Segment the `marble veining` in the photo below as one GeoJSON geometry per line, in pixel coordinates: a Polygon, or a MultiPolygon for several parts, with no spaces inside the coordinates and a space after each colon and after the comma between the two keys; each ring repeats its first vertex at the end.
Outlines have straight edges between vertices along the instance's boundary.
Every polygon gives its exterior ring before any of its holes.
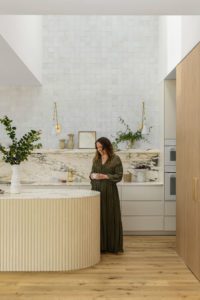
{"type": "MultiPolygon", "coordinates": [[[[36,151],[29,157],[28,161],[21,163],[21,182],[31,184],[52,184],[60,182],[68,182],[68,173],[69,171],[73,173],[73,182],[79,183],[82,182],[89,182],[89,176],[95,151],[93,150],[86,150],[82,151],[75,149],[70,151],[62,150],[41,149],[36,151]]],[[[124,173],[129,172],[133,174],[133,179],[134,181],[135,169],[138,164],[146,168],[147,181],[159,181],[159,174],[160,170],[159,163],[160,154],[159,150],[135,150],[123,151],[117,151],[116,154],[119,155],[123,163],[124,173]]],[[[0,183],[5,183],[10,182],[11,174],[11,166],[0,160],[0,183]]]]}

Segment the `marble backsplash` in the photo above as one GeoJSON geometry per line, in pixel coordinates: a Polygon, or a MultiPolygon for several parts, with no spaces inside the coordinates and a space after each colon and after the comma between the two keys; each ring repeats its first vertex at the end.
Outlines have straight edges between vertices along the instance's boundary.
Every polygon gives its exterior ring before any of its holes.
{"type": "MultiPolygon", "coordinates": [[[[48,184],[60,182],[64,182],[73,180],[75,182],[89,182],[89,175],[91,170],[92,162],[95,152],[94,150],[81,150],[77,149],[71,150],[47,150],[44,149],[35,151],[30,157],[28,161],[22,163],[20,168],[21,174],[21,183],[38,184],[48,184]],[[74,175],[69,177],[69,173],[74,175]]],[[[140,166],[140,170],[145,171],[145,177],[144,181],[160,181],[160,167],[159,169],[160,154],[159,150],[128,150],[115,152],[120,156],[123,164],[124,173],[132,173],[132,181],[137,181],[137,173],[139,170],[134,168],[140,166]]],[[[11,166],[0,160],[0,183],[10,182],[11,174],[11,166]]]]}

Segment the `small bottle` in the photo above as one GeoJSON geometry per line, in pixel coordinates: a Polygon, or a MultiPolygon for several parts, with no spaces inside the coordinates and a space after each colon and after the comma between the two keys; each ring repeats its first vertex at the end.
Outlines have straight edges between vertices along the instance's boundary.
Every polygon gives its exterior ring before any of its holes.
{"type": "Polygon", "coordinates": [[[59,142],[59,147],[60,149],[64,149],[65,147],[65,139],[60,139],[59,142]]]}
{"type": "Polygon", "coordinates": [[[73,182],[73,170],[71,169],[70,168],[67,172],[67,182],[73,182]]]}

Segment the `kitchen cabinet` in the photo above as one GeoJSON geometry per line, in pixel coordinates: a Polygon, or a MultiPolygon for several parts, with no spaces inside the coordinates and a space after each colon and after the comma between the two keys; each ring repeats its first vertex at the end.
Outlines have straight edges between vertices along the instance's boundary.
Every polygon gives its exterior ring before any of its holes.
{"type": "Polygon", "coordinates": [[[162,184],[161,186],[157,185],[144,185],[146,184],[142,185],[122,186],[122,200],[127,200],[125,201],[132,200],[140,200],[144,201],[144,200],[148,201],[157,200],[159,201],[163,199],[164,192],[162,184]]]}
{"type": "Polygon", "coordinates": [[[164,201],[164,185],[135,185],[125,186],[121,185],[121,205],[122,217],[123,229],[125,233],[129,234],[137,232],[143,233],[147,234],[153,231],[163,231],[163,223],[164,201]]]}
{"type": "Polygon", "coordinates": [[[200,279],[200,167],[200,129],[199,125],[200,107],[200,44],[198,44],[177,67],[176,73],[177,89],[177,195],[176,199],[177,203],[177,251],[194,274],[200,279]]]}
{"type": "Polygon", "coordinates": [[[164,206],[164,230],[166,231],[170,231],[175,232],[176,230],[176,202],[174,201],[166,201],[165,199],[164,206]]]}

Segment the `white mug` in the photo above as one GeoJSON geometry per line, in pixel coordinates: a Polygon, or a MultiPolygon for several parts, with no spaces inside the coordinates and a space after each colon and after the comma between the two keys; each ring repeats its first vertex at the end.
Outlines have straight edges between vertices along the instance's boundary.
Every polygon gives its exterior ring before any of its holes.
{"type": "Polygon", "coordinates": [[[96,179],[98,174],[99,173],[92,173],[91,176],[92,179],[96,179]]]}

